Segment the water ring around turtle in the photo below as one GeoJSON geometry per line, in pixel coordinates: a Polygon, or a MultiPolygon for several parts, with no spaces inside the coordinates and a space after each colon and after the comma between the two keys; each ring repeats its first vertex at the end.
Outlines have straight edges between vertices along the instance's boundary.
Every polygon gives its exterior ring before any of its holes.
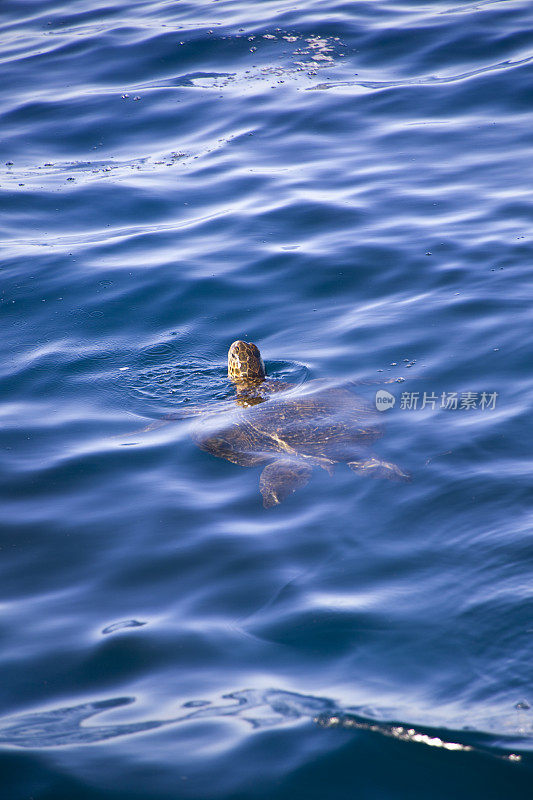
{"type": "MultiPolygon", "coordinates": [[[[232,384],[228,381],[226,361],[215,364],[206,358],[189,358],[175,363],[153,363],[149,366],[119,370],[114,376],[115,388],[126,396],[127,410],[144,417],[159,419],[167,414],[178,413],[183,409],[184,417],[190,408],[209,405],[215,407],[217,402],[228,400],[236,394],[232,384]]],[[[308,379],[309,371],[303,364],[291,361],[276,360],[267,362],[266,366],[269,376],[276,380],[285,381],[297,387],[305,384],[308,379]]]]}
{"type": "MultiPolygon", "coordinates": [[[[304,381],[304,369],[291,368],[299,382],[291,382],[291,370],[284,361],[266,365],[266,376],[260,352],[254,344],[238,341],[232,344],[228,353],[228,370],[200,361],[179,365],[154,366],[136,373],[132,388],[145,405],[152,405],[152,412],[160,421],[146,427],[147,432],[167,421],[190,417],[196,418],[191,433],[195,445],[214,456],[244,467],[262,466],[259,484],[265,509],[278,505],[297,489],[308,484],[314,466],[332,473],[335,464],[342,462],[357,474],[399,482],[411,481],[410,475],[394,463],[383,460],[367,450],[383,433],[375,408],[349,389],[321,380],[304,381]]],[[[150,416],[145,406],[142,415],[150,416]]]]}

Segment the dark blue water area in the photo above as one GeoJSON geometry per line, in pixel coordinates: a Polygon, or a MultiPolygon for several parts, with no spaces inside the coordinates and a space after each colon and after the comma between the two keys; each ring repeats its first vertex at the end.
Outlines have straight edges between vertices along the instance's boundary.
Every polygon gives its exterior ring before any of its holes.
{"type": "Polygon", "coordinates": [[[1,247],[0,464],[3,501],[0,540],[0,795],[7,800],[157,800],[519,798],[531,796],[533,715],[531,446],[533,251],[533,6],[530,0],[302,2],[109,0],[5,0],[0,10],[1,247]],[[397,464],[412,482],[373,480],[338,463],[332,475],[317,466],[307,483],[274,508],[264,508],[258,486],[262,466],[243,467],[198,448],[198,429],[248,425],[254,409],[237,406],[225,371],[228,346],[239,338],[259,345],[269,376],[290,383],[291,414],[317,381],[364,398],[384,432],[364,457],[397,464]]]}

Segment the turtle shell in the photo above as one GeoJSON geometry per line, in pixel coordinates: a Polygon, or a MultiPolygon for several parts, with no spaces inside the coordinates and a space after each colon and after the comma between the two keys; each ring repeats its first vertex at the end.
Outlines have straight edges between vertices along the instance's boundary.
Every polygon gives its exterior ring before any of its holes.
{"type": "Polygon", "coordinates": [[[348,460],[358,448],[371,444],[383,434],[377,422],[377,414],[360,398],[347,389],[337,388],[316,389],[309,385],[313,389],[303,394],[274,396],[269,400],[242,411],[230,424],[215,430],[210,422],[210,433],[200,432],[194,436],[197,445],[215,455],[245,466],[252,466],[272,458],[272,453],[281,453],[293,457],[306,457],[336,461],[348,460]]]}

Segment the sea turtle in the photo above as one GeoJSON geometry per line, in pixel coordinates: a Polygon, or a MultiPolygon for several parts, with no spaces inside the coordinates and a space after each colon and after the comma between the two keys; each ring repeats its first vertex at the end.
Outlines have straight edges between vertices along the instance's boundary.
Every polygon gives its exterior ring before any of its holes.
{"type": "Polygon", "coordinates": [[[228,351],[228,377],[236,386],[235,400],[240,407],[229,420],[210,415],[193,434],[194,441],[202,449],[216,456],[242,466],[264,465],[259,484],[265,509],[277,505],[298,488],[307,484],[314,466],[319,466],[331,473],[336,462],[344,462],[357,473],[398,481],[410,481],[410,476],[396,465],[381,460],[364,450],[383,434],[376,422],[376,413],[349,389],[332,387],[319,381],[312,381],[302,389],[283,382],[267,378],[263,361],[256,344],[236,340],[228,351]]]}

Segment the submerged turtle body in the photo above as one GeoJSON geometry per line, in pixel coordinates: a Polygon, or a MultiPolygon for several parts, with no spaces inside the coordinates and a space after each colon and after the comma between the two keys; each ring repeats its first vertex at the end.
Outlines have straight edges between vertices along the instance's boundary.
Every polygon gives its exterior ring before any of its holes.
{"type": "Polygon", "coordinates": [[[304,394],[290,392],[292,385],[267,379],[259,351],[254,344],[238,341],[231,345],[228,356],[228,375],[237,387],[236,400],[241,409],[229,423],[215,428],[212,419],[207,421],[204,429],[200,428],[193,437],[197,445],[213,455],[243,466],[266,464],[260,476],[260,489],[265,507],[274,506],[309,480],[313,467],[318,465],[331,473],[336,462],[345,462],[353,471],[398,481],[410,480],[409,475],[396,466],[364,453],[366,448],[382,435],[375,412],[362,400],[347,389],[326,387],[318,381],[309,383],[304,394]]]}

